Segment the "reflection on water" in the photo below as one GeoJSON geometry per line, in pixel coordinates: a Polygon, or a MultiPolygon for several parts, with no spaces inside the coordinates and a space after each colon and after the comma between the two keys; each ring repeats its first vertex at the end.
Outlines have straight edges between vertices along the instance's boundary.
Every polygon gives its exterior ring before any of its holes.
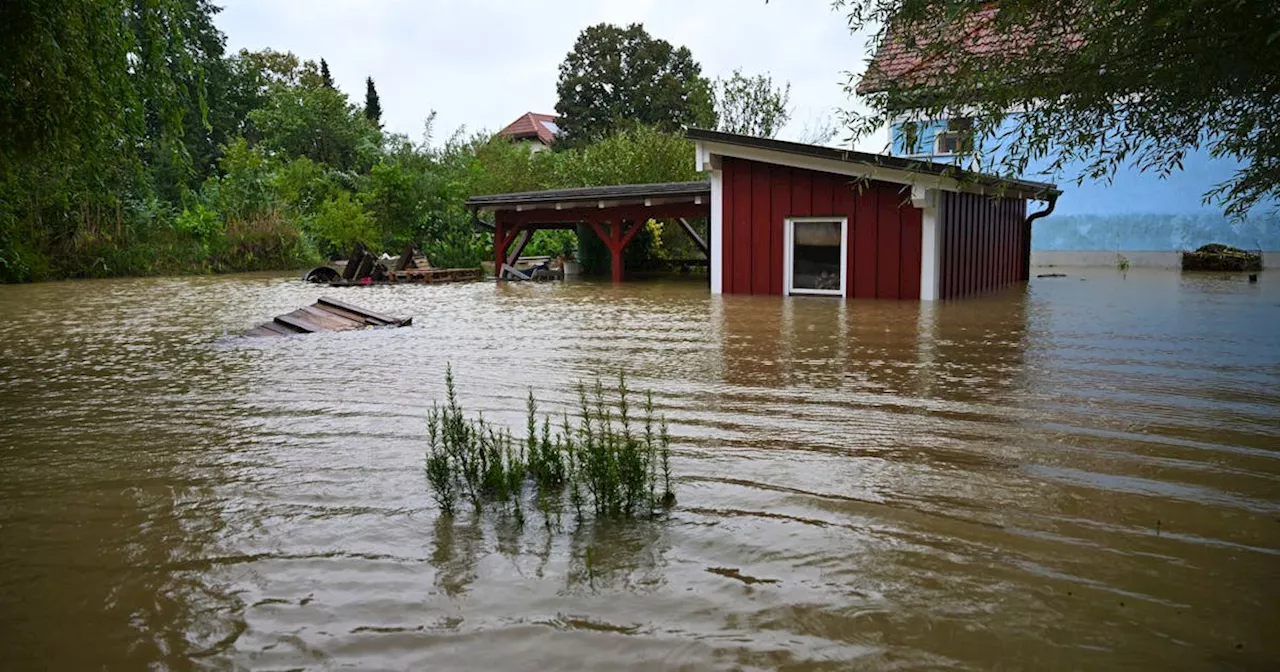
{"type": "Polygon", "coordinates": [[[1228,276],[1096,271],[968,301],[939,304],[709,296],[698,282],[360,288],[342,298],[415,319],[414,328],[244,341],[233,333],[317,298],[326,291],[279,276],[128,280],[0,287],[0,646],[0,669],[189,667],[442,669],[971,668],[1271,668],[1280,650],[1280,423],[1280,276],[1252,285],[1228,276]],[[535,512],[522,528],[503,514],[438,516],[422,472],[426,408],[441,395],[444,366],[452,361],[465,407],[519,428],[529,387],[549,412],[573,408],[572,382],[627,370],[636,389],[650,388],[677,441],[678,507],[656,522],[578,524],[569,511],[549,529],[535,512]]]}

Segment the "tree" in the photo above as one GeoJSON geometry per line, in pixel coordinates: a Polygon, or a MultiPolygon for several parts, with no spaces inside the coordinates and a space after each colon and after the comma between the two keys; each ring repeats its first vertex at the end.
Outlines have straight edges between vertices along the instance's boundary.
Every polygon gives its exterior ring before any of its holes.
{"type": "Polygon", "coordinates": [[[666,41],[652,38],[639,23],[624,28],[605,23],[583,29],[560,68],[557,89],[559,99],[556,106],[564,142],[557,141],[557,146],[580,146],[609,135],[620,125],[635,123],[653,126],[666,131],[676,131],[688,126],[714,127],[716,120],[709,81],[701,75],[701,68],[686,47],[676,48],[666,41]]]}
{"type": "Polygon", "coordinates": [[[320,62],[320,69],[322,80],[324,86],[331,89],[334,88],[334,83],[326,60],[322,58],[320,62]]]}
{"type": "MultiPolygon", "coordinates": [[[[69,258],[83,249],[99,270],[108,266],[102,248],[155,224],[157,186],[161,196],[176,196],[192,171],[192,145],[208,128],[207,68],[221,57],[222,37],[211,22],[213,7],[204,0],[10,0],[0,10],[0,122],[0,280],[22,280],[49,274],[56,254],[69,258]],[[137,210],[139,226],[124,227],[126,208],[137,210]]],[[[81,275],[84,267],[60,270],[81,275]]]]}
{"type": "Polygon", "coordinates": [[[365,117],[376,126],[381,127],[381,119],[382,111],[378,94],[375,87],[374,81],[371,77],[367,77],[366,84],[366,93],[364,111],[365,117]]]}
{"type": "Polygon", "coordinates": [[[263,146],[287,158],[305,157],[333,168],[345,171],[366,171],[376,162],[381,142],[378,129],[351,103],[343,92],[323,86],[314,61],[289,68],[290,59],[273,53],[272,61],[287,66],[276,70],[276,81],[268,85],[268,94],[262,107],[249,113],[249,119],[253,124],[263,146]]]}
{"type": "Polygon", "coordinates": [[[854,135],[866,135],[907,110],[923,120],[963,116],[973,118],[974,153],[1001,157],[986,168],[1021,175],[1031,164],[1048,163],[1044,170],[1053,175],[1078,162],[1083,166],[1074,179],[1108,179],[1123,165],[1163,175],[1179,170],[1188,153],[1206,147],[1212,156],[1236,159],[1243,165],[1231,178],[1204,196],[1222,201],[1230,215],[1243,215],[1257,203],[1280,196],[1280,62],[1273,55],[1280,36],[1280,4],[1270,0],[1076,0],[1049,3],[1038,0],[1001,0],[998,4],[956,0],[839,0],[852,30],[872,29],[872,44],[886,57],[876,60],[863,76],[851,76],[847,88],[860,92],[870,112],[849,112],[854,135]],[[893,50],[912,54],[906,59],[888,57],[893,50]]]}
{"type": "Polygon", "coordinates": [[[815,145],[825,145],[833,140],[839,135],[841,128],[834,117],[828,114],[815,114],[804,123],[797,137],[797,142],[815,145]]]}
{"type": "Polygon", "coordinates": [[[780,88],[774,87],[771,77],[764,75],[746,77],[738,69],[728,79],[718,78],[714,85],[715,108],[719,118],[718,131],[768,138],[774,138],[791,117],[791,111],[789,107],[790,83],[780,88]]]}

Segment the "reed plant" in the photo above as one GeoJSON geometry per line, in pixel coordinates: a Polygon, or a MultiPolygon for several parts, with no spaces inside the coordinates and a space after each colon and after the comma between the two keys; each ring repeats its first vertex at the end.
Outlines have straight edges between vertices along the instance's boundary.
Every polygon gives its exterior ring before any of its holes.
{"type": "Polygon", "coordinates": [[[478,514],[488,505],[511,511],[522,524],[525,498],[532,497],[548,527],[562,518],[565,500],[580,519],[588,510],[597,517],[622,517],[652,516],[675,503],[670,465],[670,437],[665,419],[655,414],[651,393],[645,394],[641,418],[634,417],[633,393],[620,373],[616,387],[608,391],[598,379],[590,389],[583,383],[577,384],[578,410],[573,420],[566,412],[555,426],[550,415],[541,415],[532,389],[527,397],[525,438],[517,442],[507,428],[497,427],[479,415],[469,419],[458,402],[452,369],[447,367],[445,405],[434,404],[428,414],[428,442],[425,463],[428,484],[443,513],[452,515],[460,498],[469,502],[478,514]]]}

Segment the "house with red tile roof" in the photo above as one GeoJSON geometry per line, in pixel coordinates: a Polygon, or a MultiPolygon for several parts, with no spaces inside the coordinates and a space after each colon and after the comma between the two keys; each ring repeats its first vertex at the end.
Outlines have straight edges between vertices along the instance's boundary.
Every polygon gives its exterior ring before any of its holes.
{"type": "MultiPolygon", "coordinates": [[[[1177,267],[1179,250],[1192,250],[1209,243],[1223,243],[1248,250],[1280,251],[1280,217],[1270,204],[1260,205],[1238,222],[1227,217],[1220,206],[1201,201],[1204,194],[1229,178],[1241,166],[1234,160],[1212,156],[1207,148],[1187,152],[1180,171],[1164,176],[1129,165],[1119,167],[1110,180],[1087,180],[1071,185],[1083,170],[1083,162],[1074,162],[1051,174],[1032,163],[1025,172],[1030,179],[1068,184],[1051,215],[1037,221],[1032,236],[1033,263],[1063,265],[1124,264],[1177,267]]],[[[999,58],[1006,54],[1025,53],[1031,43],[1055,45],[1065,54],[1084,45],[1079,34],[1054,34],[1029,27],[995,27],[999,4],[991,1],[944,30],[903,27],[891,32],[881,44],[855,90],[861,95],[889,90],[891,86],[916,89],[943,87],[956,66],[947,57],[957,49],[970,56],[999,58]],[[946,48],[939,48],[936,40],[946,40],[946,48]]],[[[971,168],[991,170],[1000,157],[1000,142],[986,143],[972,135],[974,121],[960,113],[947,118],[929,118],[918,110],[898,109],[890,124],[890,154],[899,157],[953,163],[972,145],[978,156],[971,168]]],[[[1012,113],[995,132],[995,137],[1010,134],[1019,120],[1012,113]]]]}
{"type": "Polygon", "coordinates": [[[519,141],[525,141],[531,143],[533,151],[540,151],[551,147],[560,131],[556,123],[557,115],[527,112],[497,133],[499,135],[519,141]]]}

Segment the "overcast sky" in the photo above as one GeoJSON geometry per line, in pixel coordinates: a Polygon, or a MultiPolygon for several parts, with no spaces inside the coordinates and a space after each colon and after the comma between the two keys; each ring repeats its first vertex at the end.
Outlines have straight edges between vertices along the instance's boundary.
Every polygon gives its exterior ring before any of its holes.
{"type": "MultiPolygon", "coordinates": [[[[508,0],[220,0],[225,9],[216,20],[228,37],[228,50],[269,48],[292,52],[305,59],[326,59],[336,82],[357,103],[363,102],[365,76],[373,76],[381,99],[385,127],[420,139],[424,120],[432,109],[438,112],[434,141],[440,142],[457,128],[498,130],[527,111],[554,113],[558,67],[583,28],[598,23],[643,23],[652,36],[689,47],[706,75],[713,79],[741,67],[746,74],[771,74],[777,82],[790,81],[793,119],[780,137],[798,140],[809,126],[836,119],[836,111],[855,104],[842,92],[843,70],[862,70],[865,59],[864,38],[850,34],[842,14],[832,11],[829,0],[668,0],[542,0],[538,2],[512,2],[508,0]]],[[[883,135],[857,142],[858,149],[881,151],[885,141],[883,135]]]]}

